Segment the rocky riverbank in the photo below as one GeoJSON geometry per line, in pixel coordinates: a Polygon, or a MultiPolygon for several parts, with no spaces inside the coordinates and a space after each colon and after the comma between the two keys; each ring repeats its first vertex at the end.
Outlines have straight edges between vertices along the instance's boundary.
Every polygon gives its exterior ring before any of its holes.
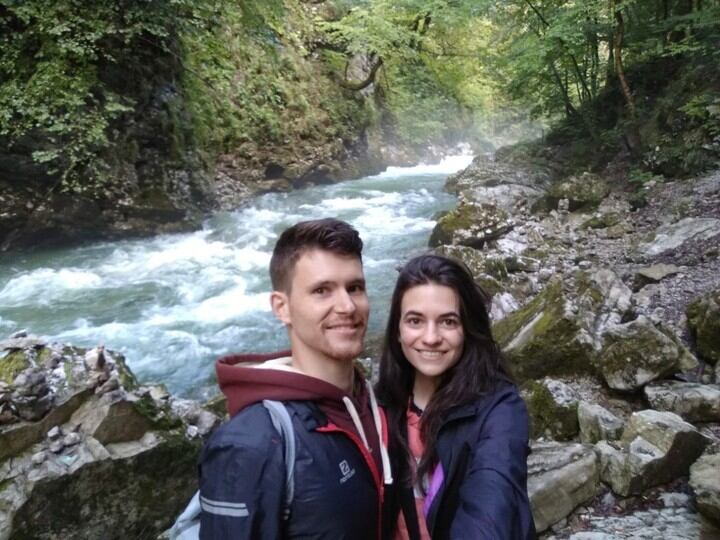
{"type": "Polygon", "coordinates": [[[196,460],[204,437],[219,421],[219,416],[194,402],[173,397],[161,386],[138,384],[121,355],[103,348],[84,349],[45,341],[21,332],[0,343],[0,539],[33,538],[153,538],[169,526],[196,489],[196,460]]]}
{"type": "Polygon", "coordinates": [[[459,206],[439,220],[430,242],[438,251],[460,258],[472,268],[479,282],[493,293],[494,331],[521,382],[532,420],[533,442],[529,486],[537,526],[547,539],[602,540],[633,538],[720,538],[720,374],[720,273],[720,171],[692,180],[647,184],[634,194],[610,178],[590,173],[565,177],[547,161],[516,158],[501,152],[499,156],[479,156],[469,168],[448,180],[448,188],[459,194],[459,206]]]}

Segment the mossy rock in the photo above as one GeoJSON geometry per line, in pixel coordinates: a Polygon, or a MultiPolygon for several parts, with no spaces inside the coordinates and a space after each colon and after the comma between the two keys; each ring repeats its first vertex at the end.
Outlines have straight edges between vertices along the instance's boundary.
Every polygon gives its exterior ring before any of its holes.
{"type": "Polygon", "coordinates": [[[228,417],[227,404],[227,399],[225,395],[221,393],[213,397],[208,399],[206,402],[202,404],[203,408],[207,409],[220,417],[224,419],[228,417]]]}
{"type": "Polygon", "coordinates": [[[565,309],[567,299],[561,280],[553,280],[546,289],[526,305],[493,325],[493,333],[511,364],[513,372],[521,379],[537,379],[545,376],[586,374],[594,372],[593,364],[594,352],[587,333],[577,317],[565,309]]]}
{"type": "Polygon", "coordinates": [[[0,359],[0,380],[8,384],[12,384],[15,377],[21,373],[22,371],[31,366],[31,363],[27,356],[23,350],[13,350],[0,359]]]}
{"type": "Polygon", "coordinates": [[[523,388],[523,396],[527,405],[531,427],[531,434],[532,438],[549,437],[555,440],[570,440],[579,433],[578,410],[578,401],[568,386],[561,382],[549,379],[545,379],[539,382],[535,381],[528,381],[523,388]]]}
{"type": "Polygon", "coordinates": [[[444,245],[462,245],[477,248],[482,248],[486,241],[498,238],[511,230],[514,225],[508,213],[495,205],[483,203],[462,203],[439,219],[431,234],[428,246],[433,247],[444,245]]]}
{"type": "Polygon", "coordinates": [[[671,336],[659,330],[644,316],[626,324],[617,326],[605,334],[602,351],[596,356],[597,366],[610,388],[622,391],[636,391],[651,381],[661,378],[681,369],[688,359],[689,352],[671,336]]]}
{"type": "Polygon", "coordinates": [[[601,214],[594,216],[586,221],[581,225],[581,229],[604,229],[616,225],[620,222],[621,218],[619,214],[612,211],[611,213],[601,214]]]}
{"type": "Polygon", "coordinates": [[[610,190],[606,182],[596,175],[589,173],[584,173],[581,175],[571,177],[561,182],[553,184],[549,189],[545,198],[548,204],[552,208],[557,208],[557,203],[562,199],[568,199],[570,211],[596,208],[605,197],[609,194],[610,190]]]}
{"type": "Polygon", "coordinates": [[[712,364],[716,364],[720,359],[720,289],[717,289],[693,301],[687,308],[688,325],[695,340],[698,355],[712,364]]]}
{"type": "Polygon", "coordinates": [[[436,254],[456,260],[467,266],[476,281],[491,297],[506,290],[502,282],[508,275],[507,269],[501,259],[497,258],[487,258],[481,251],[465,246],[442,245],[433,250],[436,254]]]}

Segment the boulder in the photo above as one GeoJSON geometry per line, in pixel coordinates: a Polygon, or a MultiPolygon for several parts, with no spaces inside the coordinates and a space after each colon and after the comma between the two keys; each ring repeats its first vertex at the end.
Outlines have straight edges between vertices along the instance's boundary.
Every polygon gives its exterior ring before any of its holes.
{"type": "Polygon", "coordinates": [[[708,218],[692,218],[688,217],[674,223],[661,226],[655,231],[655,235],[653,240],[640,246],[640,253],[646,256],[653,257],[678,248],[690,241],[706,240],[715,236],[720,235],[720,219],[708,218]]]}
{"type": "Polygon", "coordinates": [[[620,224],[621,216],[618,212],[612,212],[602,213],[598,212],[589,219],[582,223],[580,227],[582,229],[603,229],[620,224]]]}
{"type": "Polygon", "coordinates": [[[202,444],[201,434],[207,433],[219,420],[212,412],[188,402],[173,408],[173,400],[155,387],[140,386],[121,355],[99,348],[90,350],[54,344],[36,346],[31,343],[29,348],[14,350],[23,353],[25,366],[10,383],[1,382],[0,406],[10,408],[10,422],[0,423],[0,538],[100,538],[155,537],[169,526],[196,488],[196,460],[202,444]],[[48,397],[49,408],[30,421],[22,416],[22,408],[37,396],[48,397]],[[196,425],[184,420],[182,413],[193,419],[196,425]]]}
{"type": "Polygon", "coordinates": [[[621,419],[600,405],[595,404],[584,401],[580,401],[578,405],[578,421],[580,433],[580,440],[584,443],[594,444],[601,440],[616,440],[621,437],[624,423],[621,419]]]}
{"type": "Polygon", "coordinates": [[[533,444],[531,453],[528,459],[528,492],[537,531],[541,532],[570,514],[576,507],[593,498],[600,488],[598,461],[596,453],[590,445],[550,442],[533,444]]]}
{"type": "Polygon", "coordinates": [[[700,456],[709,441],[693,426],[685,422],[674,413],[646,410],[633,413],[618,444],[601,441],[595,446],[600,456],[601,474],[602,480],[609,485],[615,493],[624,496],[641,493],[648,488],[669,482],[681,476],[687,475],[691,464],[700,456]]]}
{"type": "Polygon", "coordinates": [[[562,280],[554,279],[549,282],[544,290],[524,306],[493,325],[493,333],[512,364],[514,372],[520,379],[536,379],[546,376],[556,376],[595,373],[594,361],[602,343],[601,336],[606,327],[621,321],[630,307],[631,292],[614,273],[608,270],[600,270],[594,273],[578,272],[562,280]]]}
{"type": "Polygon", "coordinates": [[[597,366],[607,384],[615,390],[634,391],[652,381],[671,374],[676,371],[693,369],[698,366],[697,361],[687,349],[668,332],[664,332],[655,327],[647,317],[641,316],[635,320],[625,324],[614,325],[607,330],[603,336],[603,349],[597,356],[597,366]]]}
{"type": "Polygon", "coordinates": [[[694,338],[698,355],[712,364],[716,364],[720,359],[720,287],[696,299],[688,305],[687,311],[688,325],[694,338]]]}
{"type": "Polygon", "coordinates": [[[544,437],[556,440],[570,440],[578,433],[578,398],[573,389],[562,381],[546,378],[538,382],[530,381],[524,386],[523,397],[527,405],[531,423],[531,434],[533,438],[544,437]]]}
{"type": "Polygon", "coordinates": [[[507,212],[491,204],[462,201],[457,207],[439,219],[429,239],[429,247],[435,247],[446,244],[455,245],[462,245],[479,249],[487,242],[498,238],[510,231],[514,226],[514,222],[507,212]]]}
{"type": "Polygon", "coordinates": [[[591,209],[596,208],[605,197],[609,194],[610,190],[606,182],[596,175],[586,172],[578,176],[573,176],[554,184],[549,188],[545,197],[547,203],[550,208],[556,208],[560,200],[567,199],[568,203],[568,210],[571,212],[582,209],[591,209]]]}
{"type": "Polygon", "coordinates": [[[720,525],[720,454],[705,454],[693,464],[690,470],[690,484],[695,494],[696,502],[698,509],[702,514],[716,523],[720,525]]]}
{"type": "Polygon", "coordinates": [[[648,385],[644,388],[645,397],[652,408],[656,410],[669,411],[679,415],[688,422],[720,422],[720,385],[705,385],[696,383],[675,381],[670,381],[661,383],[648,385]]]}
{"type": "Polygon", "coordinates": [[[661,263],[640,269],[636,273],[633,282],[633,291],[637,292],[642,288],[649,284],[656,283],[667,277],[678,273],[680,269],[676,266],[671,264],[665,264],[661,263]]]}

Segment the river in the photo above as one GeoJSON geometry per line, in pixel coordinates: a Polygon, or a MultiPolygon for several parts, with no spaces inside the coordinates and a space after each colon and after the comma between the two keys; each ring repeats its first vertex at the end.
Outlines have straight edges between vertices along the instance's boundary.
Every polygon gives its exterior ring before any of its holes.
{"type": "Polygon", "coordinates": [[[170,391],[186,397],[203,398],[215,392],[213,361],[219,356],[233,352],[270,351],[287,347],[287,334],[270,312],[268,266],[272,248],[279,233],[294,222],[333,215],[354,225],[365,242],[364,263],[371,304],[370,333],[381,331],[398,265],[414,253],[424,250],[437,213],[452,207],[456,200],[442,190],[446,176],[467,166],[473,157],[464,155],[445,158],[440,164],[390,168],[379,175],[334,184],[260,196],[241,210],[213,215],[199,231],[142,239],[97,243],[73,248],[4,255],[0,261],[0,338],[22,329],[61,342],[85,346],[103,345],[123,353],[139,380],[165,383],[170,391]]]}

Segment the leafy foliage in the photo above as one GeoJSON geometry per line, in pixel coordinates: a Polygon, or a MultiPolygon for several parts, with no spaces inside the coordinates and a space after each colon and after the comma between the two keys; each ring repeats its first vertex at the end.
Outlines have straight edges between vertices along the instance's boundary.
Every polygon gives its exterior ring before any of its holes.
{"type": "Polygon", "coordinates": [[[0,0],[0,132],[10,151],[28,146],[34,148],[33,156],[36,161],[49,164],[50,172],[59,175],[63,187],[77,192],[95,188],[105,179],[103,161],[96,158],[111,144],[110,126],[134,108],[135,102],[120,88],[103,78],[114,68],[125,68],[134,63],[141,64],[149,60],[148,44],[154,53],[171,48],[172,38],[182,23],[192,21],[192,2],[185,0],[135,2],[66,0],[0,0]]]}

